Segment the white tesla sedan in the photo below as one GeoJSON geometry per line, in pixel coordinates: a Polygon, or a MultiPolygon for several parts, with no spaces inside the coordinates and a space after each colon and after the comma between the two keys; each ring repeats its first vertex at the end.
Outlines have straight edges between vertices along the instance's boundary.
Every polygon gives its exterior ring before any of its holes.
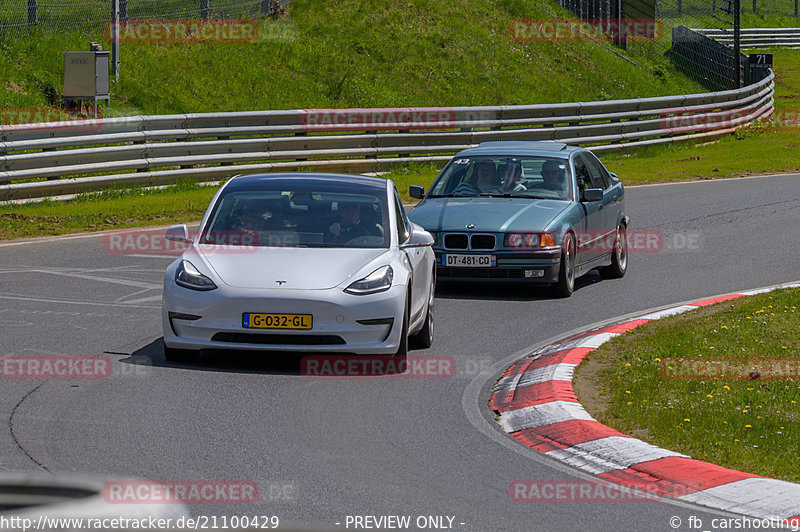
{"type": "Polygon", "coordinates": [[[188,249],[166,270],[162,304],[165,355],[168,360],[187,361],[204,349],[341,352],[406,356],[409,343],[428,348],[433,340],[433,308],[435,281],[435,262],[432,236],[407,218],[394,184],[388,179],[329,174],[300,173],[235,176],[221,187],[209,205],[194,239],[190,239],[186,225],[171,226],[165,238],[189,244],[188,249]]]}

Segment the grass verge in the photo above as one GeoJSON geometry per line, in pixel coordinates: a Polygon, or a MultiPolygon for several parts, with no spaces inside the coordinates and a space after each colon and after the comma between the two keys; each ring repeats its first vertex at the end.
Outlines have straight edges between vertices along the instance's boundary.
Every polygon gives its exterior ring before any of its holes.
{"type": "Polygon", "coordinates": [[[576,389],[582,402],[596,419],[614,428],[659,446],[726,467],[796,482],[800,480],[799,446],[796,436],[800,431],[800,389],[798,382],[800,363],[800,331],[798,327],[800,299],[800,289],[787,289],[730,301],[649,323],[613,339],[592,352],[576,373],[576,389]]]}

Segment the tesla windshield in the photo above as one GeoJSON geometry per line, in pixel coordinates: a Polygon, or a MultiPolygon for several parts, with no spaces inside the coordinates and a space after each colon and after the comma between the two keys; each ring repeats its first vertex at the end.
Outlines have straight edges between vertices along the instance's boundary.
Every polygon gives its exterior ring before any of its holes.
{"type": "Polygon", "coordinates": [[[217,200],[205,229],[200,240],[200,244],[241,245],[250,245],[262,247],[320,247],[387,248],[390,242],[386,198],[375,194],[283,188],[271,190],[238,188],[222,194],[217,200]]]}

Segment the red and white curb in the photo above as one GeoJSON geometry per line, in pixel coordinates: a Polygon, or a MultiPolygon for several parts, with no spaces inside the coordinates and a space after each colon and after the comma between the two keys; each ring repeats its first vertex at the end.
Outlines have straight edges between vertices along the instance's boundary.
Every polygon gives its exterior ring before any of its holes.
{"type": "Polygon", "coordinates": [[[573,371],[587,354],[609,339],[650,321],[728,300],[784,288],[800,287],[798,282],[721,296],[670,308],[583,333],[549,345],[510,366],[496,383],[489,402],[504,430],[522,443],[551,457],[601,478],[709,507],[762,519],[778,519],[800,524],[800,485],[725,468],[654,446],[621,433],[594,420],[578,401],[572,387],[573,371]]]}

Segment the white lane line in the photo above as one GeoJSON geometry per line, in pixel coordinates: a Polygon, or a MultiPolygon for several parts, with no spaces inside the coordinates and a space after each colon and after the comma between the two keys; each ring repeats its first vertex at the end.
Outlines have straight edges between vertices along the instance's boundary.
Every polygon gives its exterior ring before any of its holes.
{"type": "Polygon", "coordinates": [[[682,500],[712,506],[733,512],[761,518],[775,517],[780,519],[784,519],[800,515],[800,485],[771,478],[748,478],[679,497],[682,500]]]}
{"type": "Polygon", "coordinates": [[[177,259],[180,255],[172,255],[150,254],[131,254],[127,257],[144,258],[148,258],[171,259],[177,259]]]}
{"type": "Polygon", "coordinates": [[[73,273],[53,271],[43,270],[30,270],[32,271],[45,274],[49,274],[96,281],[106,282],[110,283],[149,289],[154,289],[161,288],[161,283],[149,283],[138,281],[112,278],[90,275],[86,275],[78,273],[73,273]]]}
{"type": "Polygon", "coordinates": [[[162,299],[162,294],[141,298],[131,300],[127,300],[120,302],[122,303],[131,305],[132,304],[144,303],[155,302],[160,302],[162,299]]]}
{"type": "Polygon", "coordinates": [[[106,303],[98,302],[76,301],[62,300],[30,297],[26,296],[9,296],[0,294],[0,299],[20,301],[39,302],[45,303],[66,304],[71,304],[91,306],[106,306],[122,308],[160,309],[162,306],[152,306],[128,304],[106,303]]]}

